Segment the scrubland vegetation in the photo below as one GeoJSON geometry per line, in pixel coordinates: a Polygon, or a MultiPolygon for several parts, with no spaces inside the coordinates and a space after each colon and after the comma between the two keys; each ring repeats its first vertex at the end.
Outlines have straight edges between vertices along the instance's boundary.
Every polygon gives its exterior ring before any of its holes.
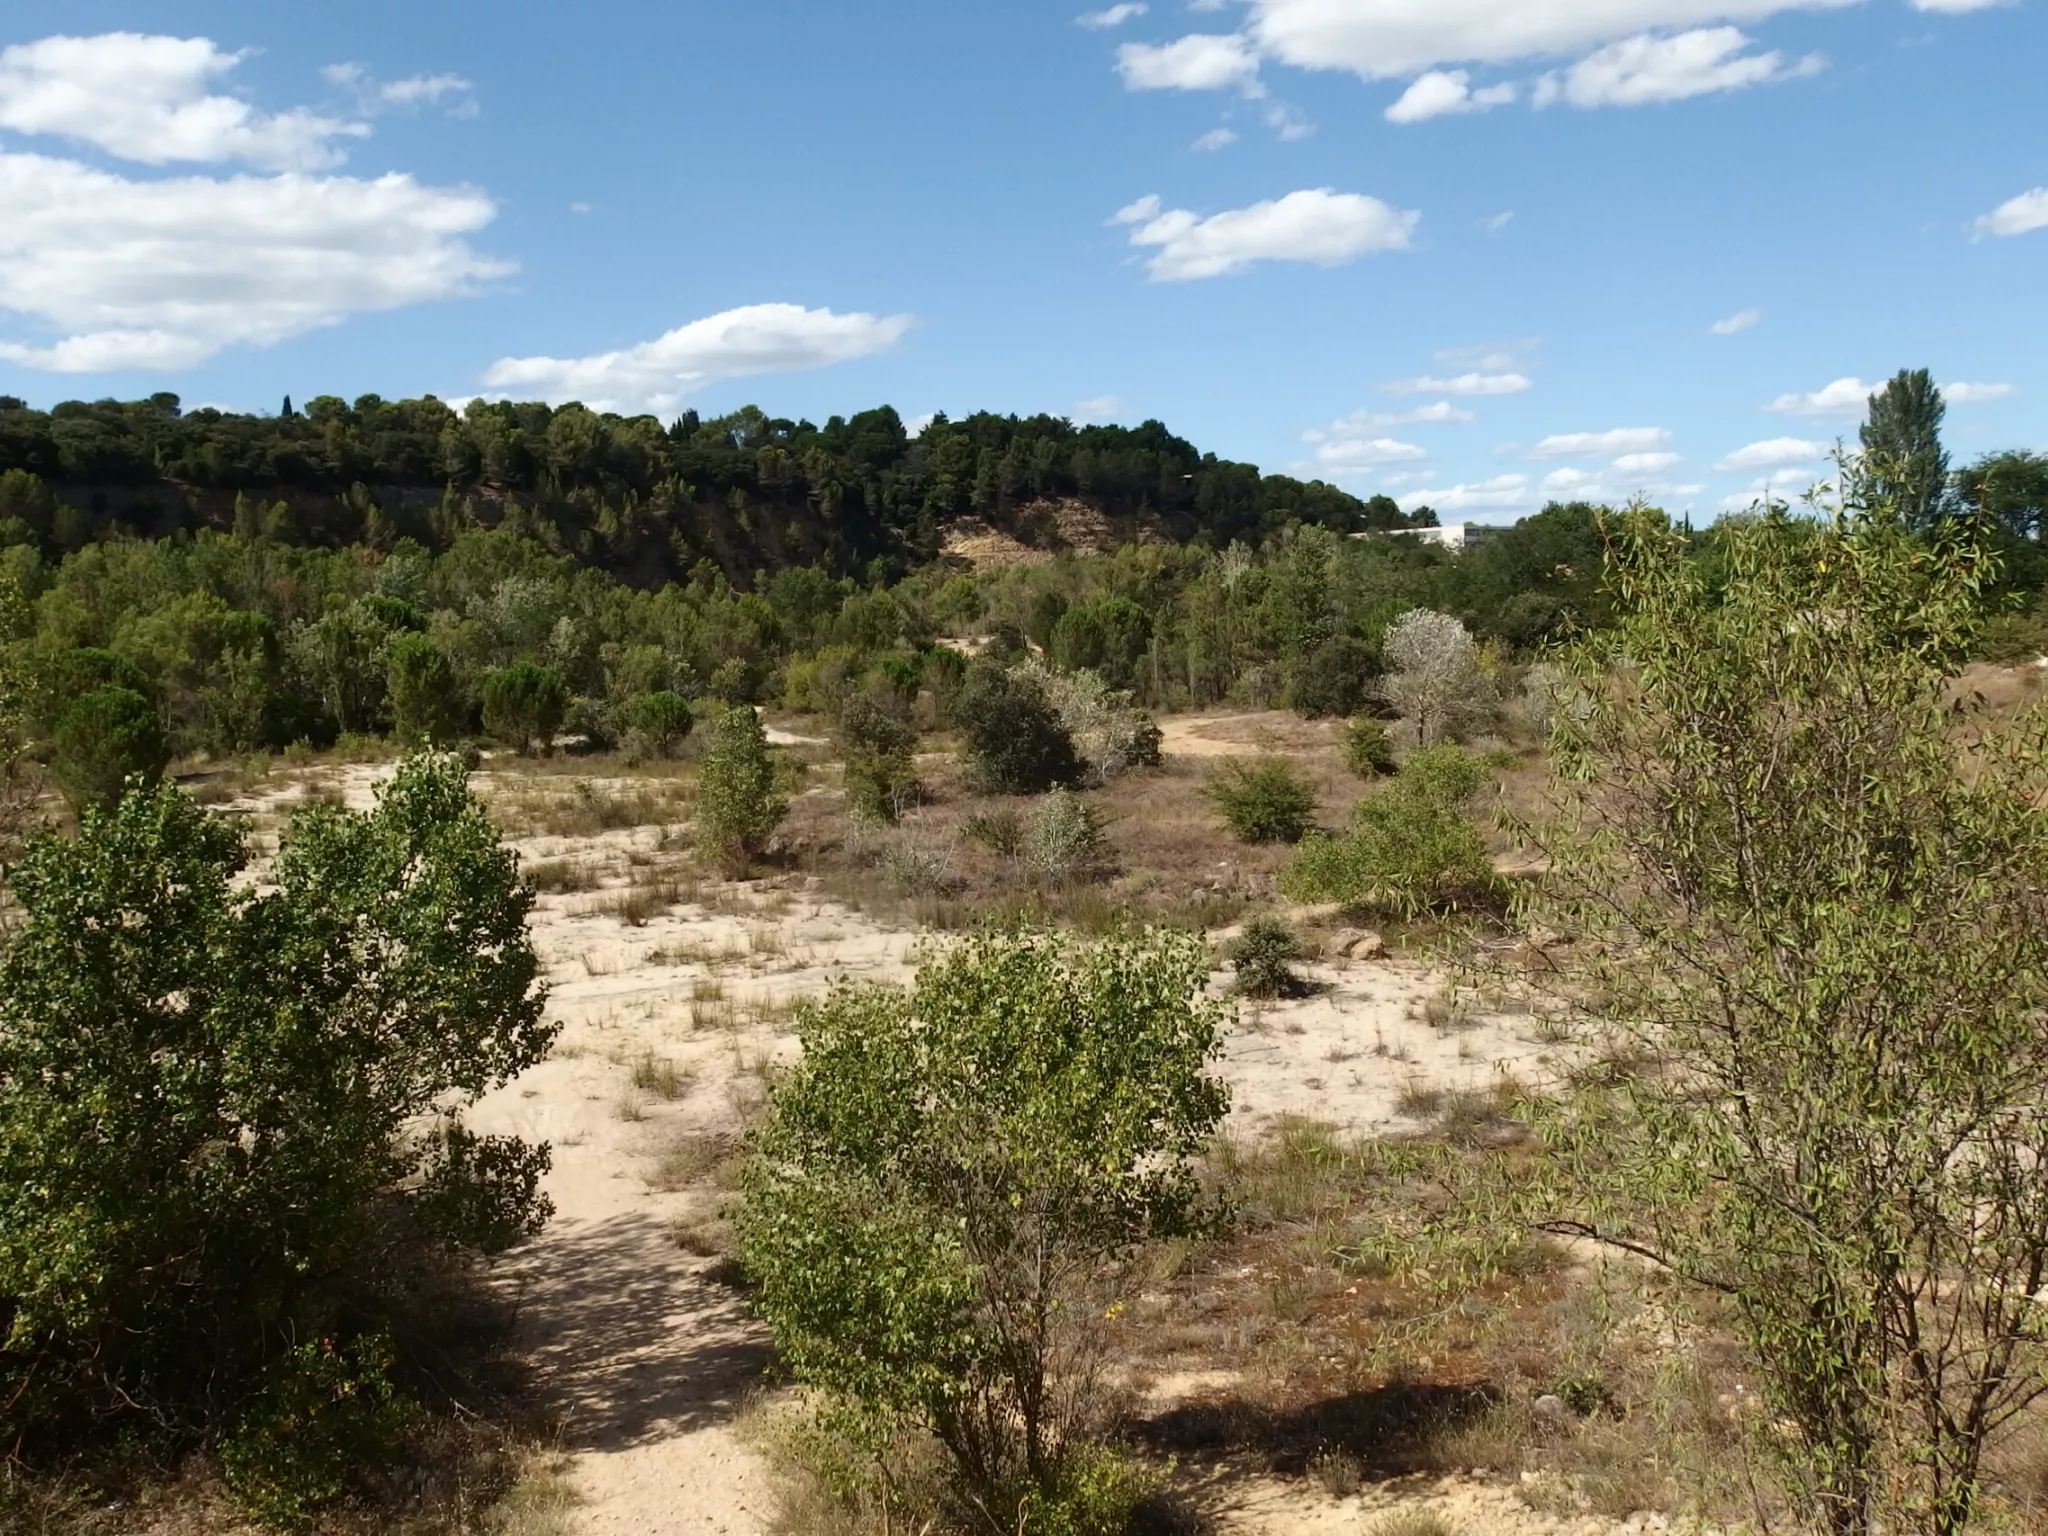
{"type": "Polygon", "coordinates": [[[812,428],[749,414],[664,428],[581,411],[325,401],[266,424],[150,404],[0,412],[0,672],[8,858],[0,1018],[0,1524],[31,1531],[568,1531],[591,1447],[558,1378],[608,1369],[556,1278],[544,1348],[494,1266],[548,1253],[551,1198],[597,1117],[668,1216],[651,1263],[687,1277],[697,1309],[585,1297],[611,1328],[735,1330],[652,1384],[650,1335],[602,1410],[716,1375],[786,1531],[1033,1533],[1281,1529],[1340,1500],[1384,1536],[1655,1519],[1702,1531],[2023,1532],[2048,1519],[2048,1236],[2042,673],[1989,664],[2032,648],[2042,493],[2023,454],[1949,474],[1928,388],[1900,384],[1825,504],[1683,529],[1652,510],[1556,506],[1462,555],[1382,537],[1399,512],[1200,457],[1165,434],[973,418],[908,441],[890,412],[812,428]],[[937,557],[965,515],[1004,531],[1024,557],[982,566],[937,557]],[[1057,499],[1094,500],[1109,548],[1059,548],[1057,499]],[[928,935],[904,962],[831,947],[850,932],[928,935]],[[581,1119],[550,1133],[548,1074],[575,1071],[581,1119]],[[1251,1486],[1282,1513],[1249,1525],[1230,1493],[1251,1486]]]}

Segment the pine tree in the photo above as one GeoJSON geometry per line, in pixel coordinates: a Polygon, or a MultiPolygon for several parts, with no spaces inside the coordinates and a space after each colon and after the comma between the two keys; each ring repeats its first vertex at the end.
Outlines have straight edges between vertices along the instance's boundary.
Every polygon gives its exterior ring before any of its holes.
{"type": "Polygon", "coordinates": [[[1927,529],[1945,513],[1948,499],[1948,458],[1938,435],[1947,407],[1928,370],[1903,370],[1870,398],[1868,420],[1860,432],[1866,471],[1876,492],[1890,500],[1899,515],[1914,529],[1927,529]]]}

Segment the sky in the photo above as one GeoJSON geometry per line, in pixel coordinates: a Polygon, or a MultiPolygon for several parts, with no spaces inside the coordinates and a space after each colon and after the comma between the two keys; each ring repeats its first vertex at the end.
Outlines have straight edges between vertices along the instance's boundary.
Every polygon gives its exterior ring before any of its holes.
{"type": "Polygon", "coordinates": [[[818,421],[888,402],[910,419],[987,410],[1166,425],[1205,450],[1464,519],[1509,520],[1556,498],[1648,499],[1702,518],[1816,481],[1874,387],[1900,367],[1929,367],[1948,393],[1951,454],[2048,445],[2048,0],[1128,0],[1101,8],[978,0],[700,0],[287,5],[195,0],[11,0],[0,16],[0,390],[37,404],[174,391],[188,404],[264,411],[318,394],[572,399],[627,412],[764,410],[818,421]]]}

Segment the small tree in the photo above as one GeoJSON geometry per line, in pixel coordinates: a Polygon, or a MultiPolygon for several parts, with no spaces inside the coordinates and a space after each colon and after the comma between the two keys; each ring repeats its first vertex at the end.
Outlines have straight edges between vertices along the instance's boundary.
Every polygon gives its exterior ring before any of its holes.
{"type": "Polygon", "coordinates": [[[1095,870],[1102,860],[1106,845],[1100,817],[1094,808],[1070,790],[1055,787],[1033,809],[1022,840],[1022,852],[1026,863],[1042,878],[1058,886],[1080,878],[1095,870]]]}
{"type": "Polygon", "coordinates": [[[874,692],[863,687],[848,694],[840,708],[839,735],[845,756],[844,779],[849,805],[856,817],[871,822],[895,823],[918,789],[914,761],[917,733],[891,695],[887,703],[874,692]]]}
{"type": "Polygon", "coordinates": [[[1104,1328],[1122,1257],[1145,1239],[1195,1232],[1205,1219],[1194,1162],[1227,1109],[1227,1088],[1204,1070],[1220,1051],[1224,1011],[1203,996],[1209,966],[1199,941],[1182,934],[1150,933],[1089,946],[1052,934],[982,935],[921,968],[912,989],[850,984],[798,1013],[802,1058],[775,1092],[742,1182],[741,1254],[785,1364],[824,1397],[838,1422],[878,1448],[907,1425],[927,1430],[945,1448],[961,1515],[992,1536],[1024,1529],[1122,1529],[1098,1509],[1100,1527],[1075,1520],[1095,1452],[1104,1328]]]}
{"type": "Polygon", "coordinates": [[[1419,745],[1428,746],[1446,735],[1455,737],[1489,716],[1494,703],[1494,689],[1478,665],[1477,647],[1463,623],[1448,615],[1420,608],[1403,615],[1388,627],[1383,647],[1389,672],[1380,686],[1380,695],[1415,726],[1419,745]]]}
{"type": "Polygon", "coordinates": [[[387,648],[388,696],[395,736],[408,745],[449,744],[463,735],[468,723],[468,704],[449,658],[435,641],[423,634],[409,632],[396,635],[387,648]]]}
{"type": "Polygon", "coordinates": [[[482,715],[485,731],[524,755],[538,748],[545,753],[561,725],[570,699],[564,677],[553,668],[520,662],[487,675],[482,688],[482,715]]]}
{"type": "Polygon", "coordinates": [[[1307,988],[1293,968],[1293,962],[1303,957],[1303,945],[1291,925],[1276,917],[1258,917],[1247,923],[1242,933],[1230,945],[1226,953],[1236,975],[1236,990],[1242,996],[1267,1000],[1297,997],[1307,988]]]}
{"type": "Polygon", "coordinates": [[[49,773],[76,813],[91,808],[109,809],[120,800],[124,783],[133,775],[152,780],[163,773],[169,757],[160,720],[153,706],[140,694],[128,688],[104,687],[80,695],[60,714],[51,738],[49,773]]]}
{"type": "Polygon", "coordinates": [[[1371,779],[1394,773],[1396,766],[1390,734],[1382,722],[1367,716],[1360,716],[1349,723],[1346,729],[1344,748],[1346,764],[1354,774],[1363,779],[1371,779]]]}
{"type": "Polygon", "coordinates": [[[1043,690],[1028,674],[1008,670],[983,658],[972,664],[952,709],[952,720],[965,739],[967,759],[976,781],[988,792],[1003,794],[1039,794],[1055,786],[1078,784],[1084,770],[1069,732],[1043,690]]]}
{"type": "MultiPolygon", "coordinates": [[[[451,758],[409,758],[366,815],[317,804],[295,813],[263,887],[245,883],[242,832],[164,783],[131,791],[113,812],[87,809],[77,838],[39,838],[11,873],[23,923],[0,959],[0,1318],[0,1435],[74,1437],[84,1421],[124,1418],[149,1434],[233,1435],[237,1487],[257,1498],[295,1435],[332,1433],[273,1410],[291,1399],[294,1351],[325,1374],[310,1389],[330,1420],[382,1399],[374,1348],[353,1346],[373,1332],[378,1289],[409,1242],[497,1252],[543,1220],[546,1149],[465,1131],[454,1112],[541,1058],[552,1041],[516,867],[451,758]]],[[[332,1466],[276,1493],[275,1512],[318,1493],[332,1466]]]]}
{"type": "Polygon", "coordinates": [[[1367,705],[1382,674],[1381,658],[1374,648],[1356,636],[1336,635],[1321,642],[1294,663],[1288,703],[1297,714],[1310,719],[1351,716],[1367,705]]]}
{"type": "Polygon", "coordinates": [[[1929,370],[1901,370],[1868,400],[1868,417],[1859,434],[1863,452],[1862,472],[1885,504],[1917,530],[1930,529],[1946,513],[1949,496],[1948,456],[1939,437],[1947,406],[1929,370]]]}
{"type": "Polygon", "coordinates": [[[1552,1154],[1529,1209],[1649,1256],[1681,1279],[1727,1298],[1772,1416],[1790,1429],[1769,1437],[1808,1529],[1846,1536],[1879,1530],[1953,1536],[1973,1526],[1986,1447],[2048,1388],[2048,1187],[2040,1166],[2048,1138],[2048,718],[1997,719],[1955,687],[1994,567],[1971,543],[1925,545],[1883,507],[1816,520],[1772,515],[1723,533],[1724,572],[1701,570],[1680,536],[1644,511],[1619,524],[1610,559],[1619,623],[1562,659],[1574,703],[1552,722],[1558,806],[1529,836],[1550,858],[1522,916],[1576,940],[1553,951],[1551,1006],[1614,1051],[1659,1069],[1584,1077],[1558,1107],[1530,1106],[1552,1154]]]}
{"type": "Polygon", "coordinates": [[[699,848],[733,879],[746,876],[788,811],[788,801],[779,791],[776,770],[760,719],[753,707],[742,705],[725,712],[713,726],[711,741],[702,760],[695,809],[695,830],[699,848]]]}
{"type": "Polygon", "coordinates": [[[692,732],[694,721],[688,702],[676,693],[662,690],[640,695],[631,699],[624,708],[627,747],[637,756],[667,759],[673,757],[692,732]]]}
{"type": "Polygon", "coordinates": [[[1314,791],[1290,762],[1281,758],[1267,758],[1249,762],[1226,762],[1202,792],[1216,806],[1233,834],[1245,843],[1296,843],[1313,828],[1317,806],[1314,791]]]}

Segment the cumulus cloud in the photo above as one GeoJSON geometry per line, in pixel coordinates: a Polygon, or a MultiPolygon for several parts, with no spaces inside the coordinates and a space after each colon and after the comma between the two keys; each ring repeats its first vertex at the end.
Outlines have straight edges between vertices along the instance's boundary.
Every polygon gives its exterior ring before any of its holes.
{"type": "Polygon", "coordinates": [[[1670,36],[1639,35],[1603,47],[1559,73],[1548,73],[1538,80],[1531,99],[1540,108],[1561,100],[1578,107],[1636,106],[1674,101],[1817,73],[1825,64],[1817,54],[1789,63],[1781,53],[1746,54],[1750,41],[1738,28],[1726,26],[1693,30],[1670,36]]]}
{"type": "Polygon", "coordinates": [[[1781,414],[1822,417],[1859,417],[1867,407],[1868,398],[1875,388],[1854,377],[1837,379],[1815,391],[1786,393],[1777,397],[1764,408],[1781,414]]]}
{"type": "Polygon", "coordinates": [[[1665,451],[1626,453],[1613,461],[1610,469],[1624,476],[1650,476],[1659,475],[1679,462],[1681,456],[1674,452],[1665,451]]]}
{"type": "Polygon", "coordinates": [[[1405,511],[1426,505],[1442,512],[1463,512],[1523,507],[1531,504],[1532,490],[1528,475],[1508,473],[1485,480],[1402,493],[1397,499],[1405,511]]]}
{"type": "Polygon", "coordinates": [[[2038,187],[2008,200],[1997,208],[1975,221],[1974,230],[1977,237],[2011,237],[2048,227],[2048,187],[2038,187]]]}
{"type": "Polygon", "coordinates": [[[463,295],[514,268],[474,250],[465,239],[492,221],[496,205],[476,188],[430,188],[401,173],[370,179],[297,175],[175,178],[139,181],[67,160],[0,152],[0,309],[31,318],[59,335],[48,343],[0,342],[0,356],[24,366],[68,372],[189,367],[229,345],[267,345],[347,317],[463,295]]]}
{"type": "Polygon", "coordinates": [[[1664,448],[1671,438],[1668,430],[1656,427],[1623,427],[1605,431],[1556,434],[1545,437],[1531,451],[1533,457],[1606,457],[1615,455],[1648,453],[1664,448]]]}
{"type": "Polygon", "coordinates": [[[120,32],[87,37],[56,36],[0,49],[0,127],[24,133],[55,135],[88,144],[116,157],[147,164],[238,161],[269,170],[319,170],[338,164],[344,155],[339,141],[366,136],[367,125],[297,109],[271,115],[212,89],[247,55],[223,51],[210,40],[120,32]]]}
{"type": "Polygon", "coordinates": [[[1420,213],[1398,210],[1373,197],[1325,188],[1292,192],[1283,197],[1204,217],[1187,210],[1165,209],[1157,195],[1146,196],[1120,210],[1110,222],[1131,227],[1131,244],[1157,250],[1145,263],[1153,281],[1185,281],[1233,274],[1261,261],[1290,261],[1333,267],[1375,252],[1409,248],[1420,213]]]}
{"type": "Polygon", "coordinates": [[[355,94],[359,109],[365,113],[446,104],[452,116],[471,116],[475,114],[474,85],[466,78],[450,73],[416,75],[388,81],[378,81],[359,63],[347,62],[324,67],[320,73],[329,83],[355,94]]]}
{"type": "Polygon", "coordinates": [[[1085,424],[1113,419],[1127,410],[1126,402],[1114,394],[1106,394],[1078,402],[1068,414],[1068,419],[1077,424],[1085,424]]]}
{"type": "Polygon", "coordinates": [[[483,376],[487,387],[533,391],[552,401],[578,399],[599,408],[665,412],[693,392],[722,380],[821,367],[869,356],[892,348],[915,323],[910,315],[842,314],[790,304],[763,304],[734,309],[686,324],[652,341],[619,350],[579,358],[529,357],[500,359],[483,376]]]}
{"type": "Polygon", "coordinates": [[[1732,512],[1745,511],[1764,502],[1787,503],[1799,500],[1810,490],[1827,488],[1830,483],[1827,476],[1810,467],[1795,467],[1776,470],[1754,482],[1749,489],[1723,497],[1721,504],[1722,510],[1732,512]]]}
{"type": "Polygon", "coordinates": [[[1732,452],[1715,463],[1715,469],[1726,472],[1746,472],[1777,468],[1788,465],[1816,463],[1826,458],[1831,451],[1829,445],[1817,441],[1788,437],[1781,437],[1751,443],[1732,452]]]}
{"type": "Polygon", "coordinates": [[[1439,116],[1483,111],[1515,101],[1518,88],[1512,83],[1503,83],[1473,91],[1467,70],[1426,72],[1415,79],[1401,96],[1384,113],[1386,120],[1399,124],[1415,123],[1439,116]]]}
{"type": "Polygon", "coordinates": [[[1085,13],[1076,17],[1076,25],[1093,30],[1103,30],[1115,28],[1148,13],[1148,5],[1135,3],[1119,3],[1100,11],[1085,13]]]}
{"type": "Polygon", "coordinates": [[[1975,404],[2004,398],[2016,392],[2016,387],[2010,383],[1998,382],[1971,382],[1959,381],[1942,385],[1941,390],[1946,401],[1951,404],[1975,404]]]}
{"type": "Polygon", "coordinates": [[[1368,79],[1404,78],[1449,65],[1511,63],[1538,58],[1579,56],[1640,34],[1680,31],[1710,24],[1758,21],[1787,10],[1843,8],[1857,0],[1603,0],[1597,5],[1564,0],[1372,0],[1251,0],[1248,32],[1262,54],[1298,68],[1347,70],[1368,79]]]}
{"type": "Polygon", "coordinates": [[[1709,326],[1710,333],[1717,336],[1725,336],[1737,334],[1753,328],[1760,323],[1764,312],[1756,307],[1739,311],[1715,322],[1709,326]]]}
{"type": "Polygon", "coordinates": [[[1534,386],[1528,377],[1518,372],[1475,372],[1448,377],[1424,375],[1390,381],[1382,386],[1383,392],[1398,395],[1431,393],[1458,396],[1502,396],[1526,392],[1534,386]]]}
{"type": "Polygon", "coordinates": [[[1259,64],[1257,53],[1245,38],[1235,35],[1192,34],[1163,45],[1128,43],[1119,46],[1116,67],[1129,90],[1188,90],[1246,89],[1256,87],[1259,64]]]}
{"type": "Polygon", "coordinates": [[[1369,469],[1424,460],[1430,455],[1421,446],[1386,436],[1370,436],[1363,432],[1345,431],[1341,422],[1337,428],[1311,435],[1318,440],[1316,460],[1325,471],[1335,475],[1352,474],[1369,469]]]}
{"type": "Polygon", "coordinates": [[[1233,130],[1223,125],[1206,132],[1197,138],[1190,147],[1197,152],[1213,152],[1227,147],[1237,142],[1239,135],[1233,130]]]}
{"type": "Polygon", "coordinates": [[[1341,419],[1327,428],[1314,429],[1304,434],[1303,440],[1312,443],[1342,434],[1358,435],[1400,426],[1450,424],[1468,424],[1478,419],[1473,413],[1453,405],[1448,399],[1404,411],[1380,413],[1361,410],[1341,419]]]}
{"type": "Polygon", "coordinates": [[[2008,4],[2011,0],[1911,0],[1914,9],[1924,12],[1947,14],[1964,14],[2008,4]]]}

